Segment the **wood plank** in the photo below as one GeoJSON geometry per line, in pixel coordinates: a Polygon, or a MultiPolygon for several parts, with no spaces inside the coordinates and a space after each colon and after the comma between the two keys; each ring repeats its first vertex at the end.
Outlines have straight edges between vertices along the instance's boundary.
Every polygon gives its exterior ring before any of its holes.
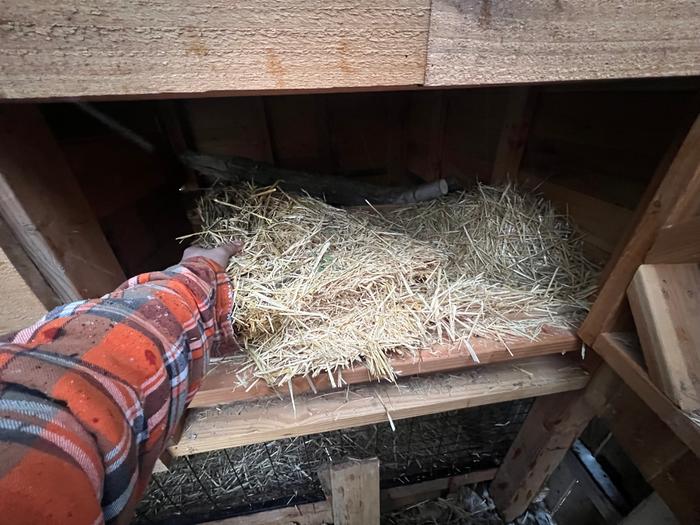
{"type": "Polygon", "coordinates": [[[646,480],[659,494],[674,513],[681,523],[695,524],[700,522],[700,486],[696,483],[697,474],[700,464],[698,457],[681,442],[670,427],[663,422],[640,397],[626,385],[612,398],[609,409],[604,416],[616,440],[646,480]]]}
{"type": "Polygon", "coordinates": [[[0,335],[20,330],[36,322],[47,310],[38,298],[14,267],[0,246],[0,335]]]}
{"type": "Polygon", "coordinates": [[[201,525],[267,525],[271,524],[286,525],[324,525],[328,523],[332,523],[332,511],[330,505],[324,501],[300,505],[229,518],[225,519],[207,522],[201,525]]]}
{"type": "MultiPolygon", "coordinates": [[[[507,340],[508,348],[501,342],[483,338],[472,338],[472,345],[480,363],[473,361],[465,345],[435,345],[432,349],[419,351],[416,355],[395,356],[391,358],[391,364],[400,377],[455,370],[484,364],[503,362],[515,359],[578,351],[581,347],[580,342],[573,331],[545,327],[538,341],[532,341],[524,339],[507,340]]],[[[241,372],[244,360],[220,363],[207,374],[200,389],[192,400],[191,408],[206,407],[246,400],[275,396],[289,396],[289,387],[274,388],[261,380],[255,381],[252,368],[241,372]]],[[[294,395],[317,391],[325,391],[335,388],[327,375],[321,375],[314,378],[302,377],[294,378],[291,383],[294,395]]],[[[367,368],[361,364],[342,371],[343,383],[354,384],[370,382],[372,378],[367,368]]]]}
{"type": "Polygon", "coordinates": [[[689,412],[700,409],[700,313],[700,267],[696,264],[646,264],[639,267],[628,290],[628,297],[643,350],[649,375],[654,383],[682,410],[689,412]]]}
{"type": "Polygon", "coordinates": [[[371,459],[349,461],[339,464],[333,464],[330,468],[330,482],[332,494],[333,523],[337,525],[378,525],[380,520],[380,488],[379,461],[376,457],[371,459]]]}
{"type": "Polygon", "coordinates": [[[303,396],[295,399],[296,416],[288,399],[272,399],[255,403],[245,402],[232,404],[218,409],[197,409],[189,411],[180,442],[170,448],[175,457],[229,447],[377,423],[414,417],[451,410],[580,389],[587,383],[589,376],[582,368],[564,356],[553,355],[520,360],[516,362],[487,365],[446,376],[414,377],[400,381],[398,385],[384,383],[350,387],[346,390],[314,396],[303,396]]]}
{"type": "Polygon", "coordinates": [[[681,222],[697,214],[697,209],[700,205],[700,117],[697,117],[661,182],[646,206],[624,246],[611,260],[608,273],[600,292],[587,317],[579,330],[579,334],[586,344],[592,345],[599,334],[610,330],[624,300],[627,288],[637,268],[644,260],[656,237],[658,230],[663,226],[681,222]]]}
{"type": "MultiPolygon", "coordinates": [[[[454,490],[460,486],[492,480],[497,469],[484,469],[446,478],[441,478],[424,482],[391,488],[382,490],[380,494],[382,512],[418,502],[426,499],[428,495],[436,492],[441,493],[454,490]]],[[[209,522],[202,525],[267,525],[271,523],[290,525],[320,525],[332,522],[331,507],[326,500],[316,503],[294,506],[209,522]]]]}
{"type": "Polygon", "coordinates": [[[666,226],[660,229],[653,245],[647,254],[645,262],[648,264],[663,263],[669,264],[676,263],[683,263],[700,262],[700,216],[692,219],[679,223],[666,226]]]}
{"type": "Polygon", "coordinates": [[[608,366],[600,366],[583,392],[567,392],[541,397],[536,400],[525,421],[504,459],[490,487],[490,492],[496,506],[506,522],[510,522],[522,514],[539,492],[549,476],[557,467],[572,444],[593,417],[601,411],[614,391],[620,384],[619,380],[608,366]]]}
{"type": "Polygon", "coordinates": [[[217,0],[199,4],[180,0],[126,4],[117,0],[91,1],[76,7],[65,1],[50,4],[37,0],[21,4],[2,1],[3,30],[0,36],[0,61],[3,65],[3,84],[0,90],[0,98],[30,98],[199,93],[207,94],[236,91],[415,85],[423,83],[430,7],[430,0],[376,2],[343,0],[331,3],[322,1],[286,2],[263,0],[248,4],[217,0]]]}
{"type": "Polygon", "coordinates": [[[0,214],[35,265],[62,301],[99,296],[116,288],[124,279],[124,275],[91,209],[37,107],[29,105],[5,105],[0,108],[0,214]]]}
{"type": "Polygon", "coordinates": [[[506,114],[500,136],[490,181],[491,185],[502,185],[509,181],[513,182],[517,180],[521,162],[527,142],[531,124],[535,111],[537,94],[533,88],[527,87],[515,87],[509,89],[506,114]]]}
{"type": "Polygon", "coordinates": [[[409,485],[395,487],[387,489],[381,491],[381,506],[382,512],[390,511],[405,506],[414,504],[427,499],[440,497],[446,493],[454,492],[461,486],[473,484],[492,480],[498,470],[494,468],[468,473],[445,478],[441,478],[409,485]]]}
{"type": "Polygon", "coordinates": [[[602,333],[592,347],[623,380],[678,437],[693,452],[700,457],[700,427],[682,411],[662,392],[656,387],[640,364],[641,355],[634,337],[629,334],[613,333],[602,333]]]}
{"type": "Polygon", "coordinates": [[[433,0],[430,25],[426,79],[426,86],[443,86],[544,82],[554,81],[696,75],[700,73],[700,6],[692,0],[678,0],[663,2],[642,2],[627,0],[610,3],[584,0],[511,2],[504,0],[494,0],[478,2],[457,2],[450,0],[433,0]]]}

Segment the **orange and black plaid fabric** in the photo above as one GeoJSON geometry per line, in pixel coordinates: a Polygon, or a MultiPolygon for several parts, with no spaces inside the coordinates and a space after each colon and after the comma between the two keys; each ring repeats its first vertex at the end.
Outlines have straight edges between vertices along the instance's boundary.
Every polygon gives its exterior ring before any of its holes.
{"type": "Polygon", "coordinates": [[[8,342],[0,344],[0,523],[25,524],[62,524],[127,523],[148,482],[156,459],[203,377],[210,350],[217,344],[235,344],[228,315],[231,310],[231,289],[222,268],[210,260],[198,256],[161,272],[148,273],[132,278],[114,292],[99,299],[76,302],[56,308],[31,327],[5,338],[8,342]]]}

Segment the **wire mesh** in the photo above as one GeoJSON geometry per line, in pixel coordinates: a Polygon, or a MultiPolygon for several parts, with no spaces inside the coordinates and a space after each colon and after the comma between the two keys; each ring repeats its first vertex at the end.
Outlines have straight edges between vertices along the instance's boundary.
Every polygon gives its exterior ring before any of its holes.
{"type": "Polygon", "coordinates": [[[137,511],[135,523],[190,524],[273,508],[322,500],[324,496],[316,473],[322,465],[350,458],[379,457],[380,463],[381,487],[388,488],[494,467],[500,464],[529,410],[532,400],[526,399],[436,414],[394,422],[395,430],[387,423],[353,428],[251,445],[177,458],[167,472],[155,474],[137,511]]]}

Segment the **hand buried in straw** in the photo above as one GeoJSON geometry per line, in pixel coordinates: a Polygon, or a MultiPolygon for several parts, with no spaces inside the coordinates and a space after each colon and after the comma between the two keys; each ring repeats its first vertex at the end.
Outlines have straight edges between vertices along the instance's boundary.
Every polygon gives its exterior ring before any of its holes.
{"type": "Polygon", "coordinates": [[[183,254],[182,261],[196,257],[204,257],[213,261],[220,265],[221,267],[226,268],[231,257],[239,254],[242,252],[244,245],[242,241],[238,240],[213,248],[208,249],[195,246],[191,246],[186,249],[183,254]]]}

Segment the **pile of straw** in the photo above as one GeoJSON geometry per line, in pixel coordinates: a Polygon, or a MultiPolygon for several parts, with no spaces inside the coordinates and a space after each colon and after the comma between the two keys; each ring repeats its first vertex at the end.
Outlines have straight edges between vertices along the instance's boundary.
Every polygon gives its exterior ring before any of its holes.
{"type": "Polygon", "coordinates": [[[259,188],[250,185],[214,191],[200,201],[198,210],[203,228],[197,235],[199,243],[209,247],[236,239],[245,240],[245,254],[233,258],[227,270],[235,286],[233,322],[257,376],[280,386],[296,375],[327,373],[333,384],[342,385],[342,368],[362,361],[376,378],[395,378],[388,357],[393,352],[412,352],[439,342],[468,342],[474,337],[489,337],[507,343],[511,337],[536,338],[544,325],[565,327],[577,322],[588,306],[587,299],[594,287],[595,268],[582,254],[580,240],[569,223],[544,200],[509,187],[500,189],[479,185],[471,191],[412,206],[383,209],[371,208],[336,209],[313,197],[287,194],[275,187],[259,188]]]}

